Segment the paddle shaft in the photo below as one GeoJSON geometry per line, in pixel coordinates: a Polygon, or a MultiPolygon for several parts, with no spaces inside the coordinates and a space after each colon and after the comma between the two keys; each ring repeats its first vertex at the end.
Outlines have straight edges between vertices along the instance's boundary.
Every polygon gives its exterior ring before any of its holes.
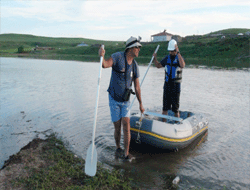
{"type": "MultiPolygon", "coordinates": [[[[154,58],[154,56],[152,56],[151,60],[146,71],[142,80],[140,86],[141,87],[145,78],[152,63],[154,58]]],[[[132,107],[135,100],[136,96],[135,96],[129,108],[131,110],[132,107]]],[[[158,49],[159,49],[160,45],[158,45],[154,53],[157,53],[158,49]]]]}
{"type": "MultiPolygon", "coordinates": [[[[97,116],[98,108],[99,97],[100,85],[101,76],[102,72],[102,66],[103,58],[101,55],[100,60],[99,73],[98,82],[97,89],[96,102],[95,109],[94,122],[93,127],[92,140],[92,144],[94,148],[95,133],[96,129],[97,116]]],[[[92,156],[93,158],[93,153],[94,149],[92,149],[92,156]]],[[[104,49],[104,45],[102,45],[102,49],[104,49]]]]}
{"type": "MultiPolygon", "coordinates": [[[[92,138],[92,142],[89,147],[87,151],[87,154],[85,162],[85,173],[90,176],[95,176],[97,168],[97,153],[96,148],[94,143],[95,139],[96,124],[97,118],[98,104],[99,100],[100,82],[101,78],[102,68],[103,57],[101,55],[100,60],[99,75],[98,80],[97,91],[96,100],[95,111],[94,120],[93,129],[92,138]]],[[[104,45],[103,44],[101,48],[104,49],[104,45]]]]}

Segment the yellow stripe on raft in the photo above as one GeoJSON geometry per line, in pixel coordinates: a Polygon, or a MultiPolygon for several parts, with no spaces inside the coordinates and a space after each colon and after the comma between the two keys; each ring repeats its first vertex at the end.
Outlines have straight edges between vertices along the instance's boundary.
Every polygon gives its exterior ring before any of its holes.
{"type": "Polygon", "coordinates": [[[187,138],[179,139],[174,139],[165,137],[155,134],[154,133],[141,130],[136,129],[131,127],[130,131],[131,130],[137,132],[143,133],[157,138],[167,141],[176,142],[182,142],[187,141],[193,138],[198,135],[198,134],[202,132],[208,128],[208,126],[207,126],[201,130],[193,135],[187,138]]]}

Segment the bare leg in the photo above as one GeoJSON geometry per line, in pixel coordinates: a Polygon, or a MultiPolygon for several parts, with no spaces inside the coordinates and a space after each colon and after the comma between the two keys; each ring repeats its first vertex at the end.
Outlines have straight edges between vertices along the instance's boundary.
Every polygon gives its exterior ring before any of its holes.
{"type": "Polygon", "coordinates": [[[180,117],[179,111],[175,113],[175,117],[180,117]]]}
{"type": "Polygon", "coordinates": [[[130,118],[128,117],[123,117],[122,120],[123,127],[124,139],[125,156],[126,157],[129,153],[129,149],[131,137],[130,132],[130,118]]]}
{"type": "MultiPolygon", "coordinates": [[[[168,115],[168,111],[162,111],[163,116],[164,115],[168,115]]],[[[167,121],[164,117],[162,121],[165,122],[167,121]]]]}
{"type": "Polygon", "coordinates": [[[121,119],[115,122],[114,123],[114,129],[115,127],[114,135],[116,146],[116,148],[122,148],[120,146],[121,132],[121,119]]]}

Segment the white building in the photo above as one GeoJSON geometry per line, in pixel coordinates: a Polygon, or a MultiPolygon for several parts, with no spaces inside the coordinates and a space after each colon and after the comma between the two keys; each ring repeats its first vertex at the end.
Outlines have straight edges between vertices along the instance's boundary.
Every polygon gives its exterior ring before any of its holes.
{"type": "Polygon", "coordinates": [[[173,35],[169,33],[165,32],[167,31],[165,30],[162,32],[157,34],[151,35],[151,41],[153,42],[166,41],[170,41],[171,40],[173,35]]]}
{"type": "Polygon", "coordinates": [[[82,43],[77,45],[77,47],[89,46],[87,45],[89,44],[85,44],[83,41],[82,43]]]}

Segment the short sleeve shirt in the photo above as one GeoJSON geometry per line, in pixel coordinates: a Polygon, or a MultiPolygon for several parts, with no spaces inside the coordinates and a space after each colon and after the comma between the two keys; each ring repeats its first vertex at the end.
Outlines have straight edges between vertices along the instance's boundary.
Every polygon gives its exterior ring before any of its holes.
{"type": "Polygon", "coordinates": [[[133,79],[139,78],[139,68],[137,63],[134,59],[133,61],[134,62],[130,65],[127,64],[127,68],[125,69],[125,52],[118,52],[111,55],[112,60],[113,58],[113,63],[111,76],[110,83],[108,90],[107,90],[110,94],[114,100],[121,102],[123,102],[123,101],[122,97],[125,92],[126,87],[127,88],[131,88],[132,80],[133,79]],[[125,75],[125,70],[126,70],[126,74],[125,75]],[[126,75],[126,80],[125,78],[126,75]]]}

